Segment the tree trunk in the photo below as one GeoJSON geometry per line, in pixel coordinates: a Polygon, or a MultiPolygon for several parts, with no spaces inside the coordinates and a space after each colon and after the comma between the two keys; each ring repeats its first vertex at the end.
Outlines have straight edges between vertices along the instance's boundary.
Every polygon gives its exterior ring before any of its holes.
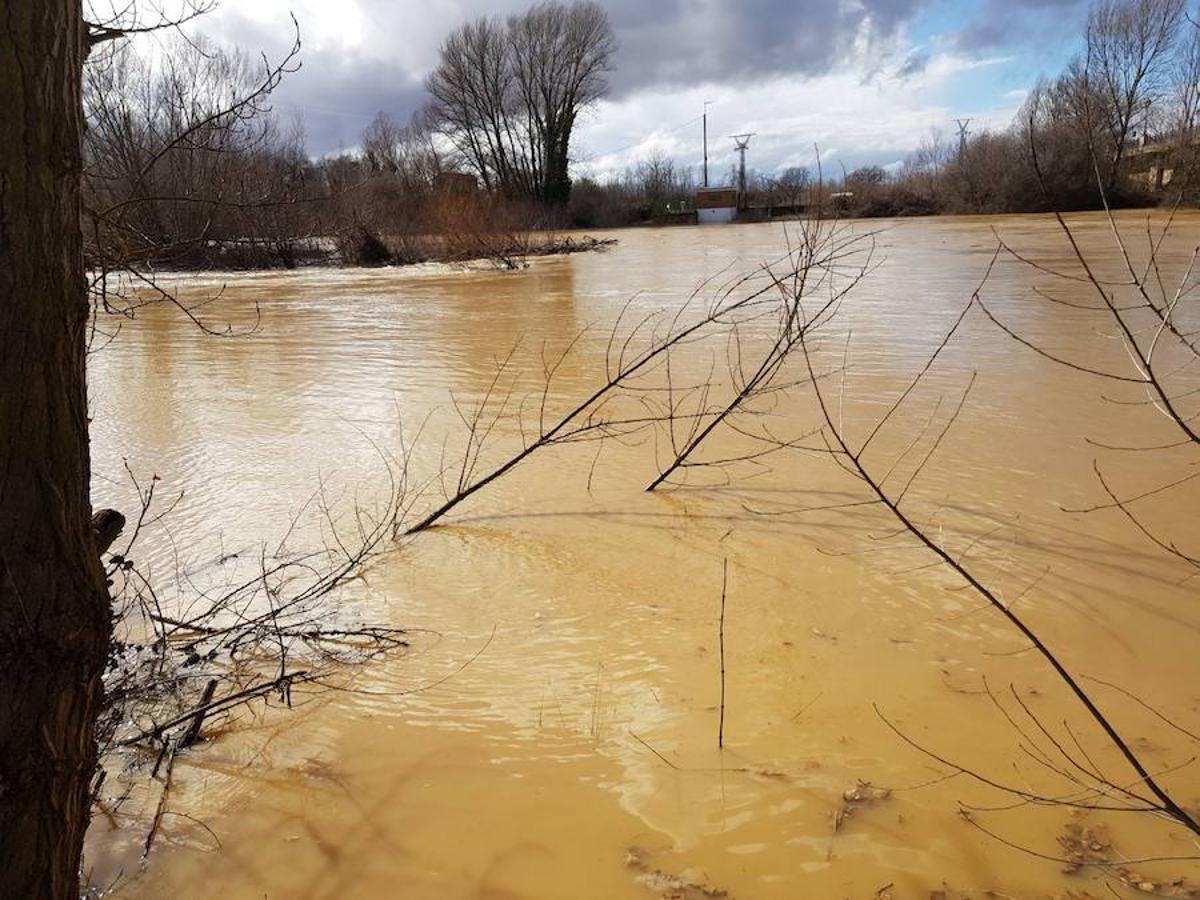
{"type": "Polygon", "coordinates": [[[101,680],[111,628],[108,595],[90,523],[85,341],[88,307],[82,259],[80,217],[82,16],[80,0],[5,0],[0,10],[0,521],[0,898],[78,898],[81,850],[90,810],[90,784],[96,765],[95,725],[102,694],[101,680]]]}

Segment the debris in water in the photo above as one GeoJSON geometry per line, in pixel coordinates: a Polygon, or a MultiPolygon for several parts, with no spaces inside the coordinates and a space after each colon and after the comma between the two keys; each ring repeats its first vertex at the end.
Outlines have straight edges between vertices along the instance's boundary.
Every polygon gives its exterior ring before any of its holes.
{"type": "Polygon", "coordinates": [[[627,850],[626,866],[637,872],[637,880],[666,900],[732,900],[732,896],[726,891],[708,886],[696,880],[667,873],[650,865],[647,852],[644,848],[633,846],[627,850]]]}
{"type": "Polygon", "coordinates": [[[1089,827],[1077,816],[1063,828],[1063,832],[1058,838],[1058,843],[1062,848],[1068,861],[1065,871],[1071,875],[1086,867],[1096,865],[1105,866],[1111,862],[1113,847],[1107,831],[1103,826],[1089,827]]]}
{"type": "MultiPolygon", "coordinates": [[[[1078,812],[1064,828],[1058,840],[1068,862],[1064,871],[1071,875],[1089,867],[1100,868],[1115,875],[1126,887],[1144,894],[1181,900],[1200,900],[1200,885],[1183,878],[1150,878],[1120,864],[1121,856],[1115,849],[1106,829],[1102,826],[1088,826],[1083,820],[1078,812]]],[[[1062,900],[1088,900],[1088,894],[1067,893],[1062,900]]]]}
{"type": "Polygon", "coordinates": [[[833,815],[833,828],[835,832],[839,831],[847,818],[857,809],[880,802],[889,798],[892,793],[890,789],[878,788],[866,781],[859,780],[854,787],[843,792],[843,803],[833,815]]]}

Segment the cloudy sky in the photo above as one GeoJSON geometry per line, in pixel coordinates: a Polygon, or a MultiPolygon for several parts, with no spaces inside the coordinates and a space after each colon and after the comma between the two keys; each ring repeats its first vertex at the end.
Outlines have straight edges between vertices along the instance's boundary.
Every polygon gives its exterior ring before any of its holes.
{"type": "MultiPolygon", "coordinates": [[[[972,118],[971,128],[1007,125],[1038,74],[1057,72],[1076,48],[1086,7],[1080,0],[599,0],[608,11],[619,43],[609,98],[592,109],[577,130],[573,149],[577,174],[605,175],[656,151],[697,166],[701,157],[700,113],[708,100],[711,165],[724,173],[733,161],[731,133],[755,132],[748,162],[765,173],[791,165],[813,165],[817,146],[824,165],[896,164],[934,128],[953,141],[956,118],[972,118]]],[[[423,79],[437,60],[439,44],[454,27],[476,16],[507,14],[527,8],[530,0],[223,0],[218,10],[199,21],[194,29],[246,48],[279,54],[288,44],[291,11],[299,21],[304,45],[302,67],[278,92],[275,107],[286,118],[301,116],[313,155],[353,149],[363,129],[380,110],[404,121],[424,103],[423,79]]]]}

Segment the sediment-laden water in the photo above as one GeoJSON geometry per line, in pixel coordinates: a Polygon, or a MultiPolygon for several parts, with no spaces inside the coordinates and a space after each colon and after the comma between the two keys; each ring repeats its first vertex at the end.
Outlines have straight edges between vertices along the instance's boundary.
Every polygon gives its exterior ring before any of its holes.
{"type": "MultiPolygon", "coordinates": [[[[97,816],[87,852],[93,882],[128,897],[450,898],[787,897],[1067,897],[1131,895],[1112,869],[1068,873],[1051,858],[1089,827],[1109,860],[1197,855],[1182,830],[1140,813],[1102,814],[1033,806],[961,775],[900,737],[994,780],[1032,791],[1067,792],[984,690],[984,679],[1024,730],[1035,732],[1009,690],[1114,778],[1130,777],[1048,667],[1016,634],[873,507],[851,506],[863,491],[821,453],[783,452],[728,470],[692,469],[684,486],[644,493],[668,453],[662,431],[549,448],[459,506],[443,523],[378,560],[346,596],[376,620],[415,630],[410,652],[354,671],[346,691],[297,696],[297,709],[251,717],[177,759],[169,807],[151,857],[140,862],[146,804],[129,803],[115,821],[97,816]],[[727,560],[725,750],[718,750],[718,613],[727,560]],[[960,804],[1007,809],[961,815],[960,804]]],[[[90,362],[96,506],[131,504],[121,460],[184,499],[143,541],[138,562],[160,579],[280,537],[322,482],[342,504],[385,492],[378,451],[425,423],[411,465],[428,475],[462,444],[449,403],[478,401],[514,345],[510,369],[535,396],[542,359],[586,332],[551,386],[549,408],[563,409],[601,380],[611,326],[632,297],[627,316],[674,309],[709,275],[723,279],[779,257],[787,245],[782,225],[625,231],[611,252],[535,260],[526,271],[338,270],[185,279],[185,295],[225,288],[205,314],[260,328],[245,338],[206,338],[172,308],[147,308],[90,362]]],[[[1092,462],[1128,494],[1188,473],[1187,449],[1135,454],[1102,450],[1097,443],[1159,445],[1176,440],[1170,424],[1132,388],[1061,367],[1011,340],[976,310],[872,453],[883,472],[929,422],[942,423],[975,372],[967,404],[909,494],[914,516],[1018,607],[1073,670],[1124,687],[1191,731],[1200,731],[1197,580],[1115,511],[1068,512],[1105,502],[1092,462]]],[[[819,349],[834,374],[825,382],[849,432],[861,439],[924,363],[982,279],[999,235],[1045,265],[1071,269],[1070,249],[1050,217],[994,217],[854,223],[857,234],[877,230],[877,267],[843,303],[837,334],[819,349]]],[[[1043,347],[1092,367],[1121,367],[1120,341],[1101,319],[1039,298],[1033,289],[1090,304],[1089,288],[1002,258],[982,294],[991,309],[1043,347]]],[[[1093,683],[1097,697],[1157,772],[1184,766],[1196,746],[1120,692],[1093,683]]],[[[687,346],[672,363],[679,388],[712,377],[714,403],[727,391],[728,338],[687,346]]],[[[1188,483],[1144,506],[1156,529],[1197,546],[1196,492],[1188,483]]],[[[793,436],[816,424],[812,402],[800,389],[759,406],[776,435],[793,436]]],[[[1181,274],[1200,226],[1190,213],[1178,222],[1159,259],[1165,274],[1181,274]]],[[[1120,273],[1103,217],[1072,219],[1103,272],[1120,273]]],[[[1156,884],[1197,875],[1195,862],[1124,864],[1156,884]]],[[[1186,804],[1200,802],[1200,773],[1187,766],[1164,777],[1186,804]]],[[[520,438],[510,420],[497,427],[488,459],[501,460],[520,438]]],[[[718,431],[701,458],[718,459],[745,446],[734,434],[718,431]]],[[[747,354],[763,348],[771,323],[743,335],[747,354]]],[[[1144,216],[1127,214],[1121,223],[1144,248],[1144,216]]],[[[302,515],[296,543],[321,533],[302,515]]]]}

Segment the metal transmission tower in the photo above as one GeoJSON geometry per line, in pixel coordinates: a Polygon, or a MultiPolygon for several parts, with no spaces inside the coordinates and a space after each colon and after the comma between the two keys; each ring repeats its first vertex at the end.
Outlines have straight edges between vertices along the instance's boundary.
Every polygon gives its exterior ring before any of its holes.
{"type": "Polygon", "coordinates": [[[965,119],[955,119],[959,132],[959,159],[961,160],[965,153],[967,137],[972,133],[967,129],[971,121],[970,117],[965,119]]]}
{"type": "Polygon", "coordinates": [[[739,154],[740,159],[739,164],[739,192],[744,195],[746,190],[746,153],[748,149],[750,140],[756,133],[749,133],[747,134],[733,135],[731,136],[735,143],[735,149],[739,154]]]}

